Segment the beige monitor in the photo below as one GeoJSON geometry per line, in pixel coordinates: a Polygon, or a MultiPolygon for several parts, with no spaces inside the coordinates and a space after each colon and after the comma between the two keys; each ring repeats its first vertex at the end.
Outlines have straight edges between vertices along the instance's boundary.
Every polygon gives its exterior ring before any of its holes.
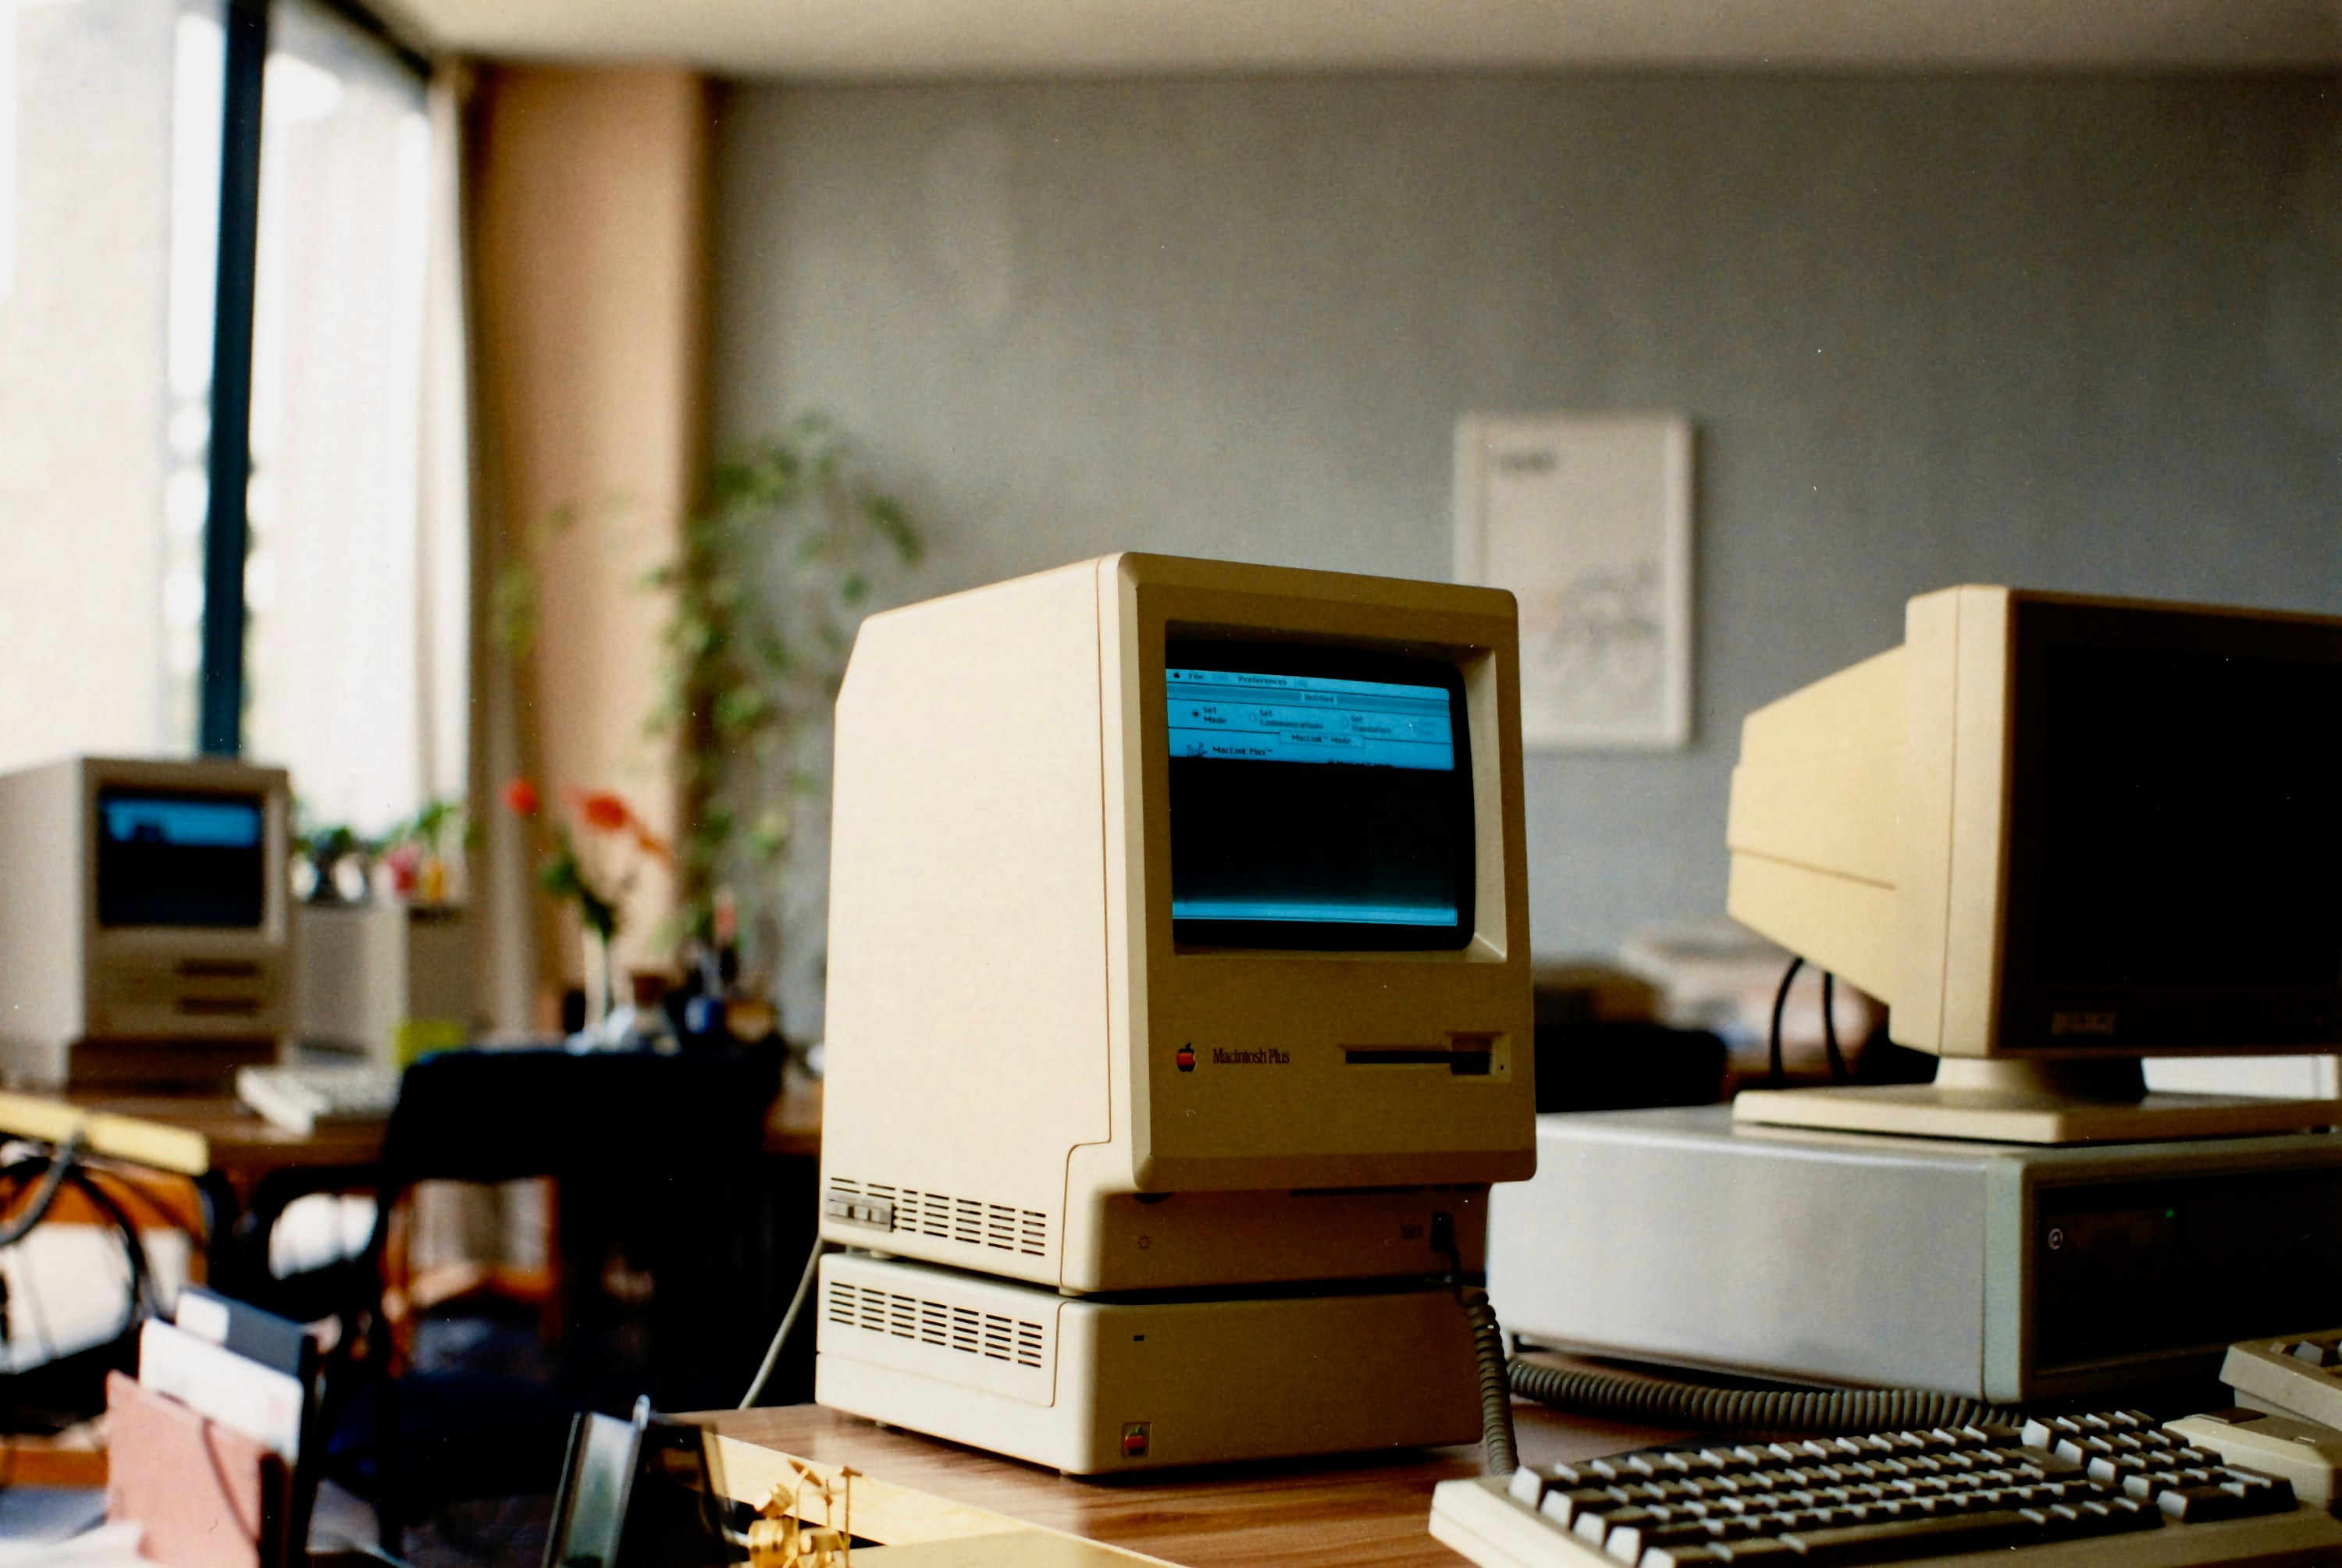
{"type": "Polygon", "coordinates": [[[1935,1086],[1744,1094],[1743,1119],[2048,1142],[2274,1130],[2342,1122],[2342,1104],[2144,1094],[2142,1056],[2336,1052],[2342,1043],[2342,620],[1959,586],[1910,601],[1904,644],[1757,711],[1747,717],[1731,797],[1731,914],[1887,1003],[1892,1039],[1944,1058],[1935,1086]]]}
{"type": "Polygon", "coordinates": [[[11,1083],[35,1085],[161,1084],[225,1088],[237,1065],[273,1061],[291,1026],[287,780],[284,771],[216,760],[165,761],[78,758],[0,776],[0,1068],[11,1083]]]}
{"type": "Polygon", "coordinates": [[[1529,962],[1512,597],[1488,589],[1123,554],[876,615],[862,627],[838,702],[827,986],[823,1234],[832,1242],[1082,1292],[1424,1274],[1444,1213],[1470,1261],[1480,1249],[1486,1183],[1528,1175],[1534,1161],[1529,962]]]}

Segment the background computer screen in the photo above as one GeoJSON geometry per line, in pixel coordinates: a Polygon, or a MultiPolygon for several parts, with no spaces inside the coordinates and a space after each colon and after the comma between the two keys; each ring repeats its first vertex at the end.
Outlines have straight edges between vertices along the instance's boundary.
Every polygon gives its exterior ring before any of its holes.
{"type": "Polygon", "coordinates": [[[2012,977],[2053,1038],[2150,1044],[2228,1037],[2239,1044],[2334,1038],[2342,983],[2342,662],[2331,630],[2237,618],[2028,605],[2019,624],[2019,764],[2013,808],[2012,916],[2030,929],[2011,948],[2012,977]]]}
{"type": "Polygon", "coordinates": [[[1330,949],[1455,948],[1471,939],[1474,844],[1467,719],[1459,671],[1445,661],[1322,647],[1195,641],[1168,644],[1166,674],[1174,939],[1200,944],[1330,949]]]}
{"type": "Polygon", "coordinates": [[[261,925],[265,913],[265,819],[259,797],[114,788],[98,792],[96,833],[97,913],[101,926],[191,926],[251,929],[261,925]]]}

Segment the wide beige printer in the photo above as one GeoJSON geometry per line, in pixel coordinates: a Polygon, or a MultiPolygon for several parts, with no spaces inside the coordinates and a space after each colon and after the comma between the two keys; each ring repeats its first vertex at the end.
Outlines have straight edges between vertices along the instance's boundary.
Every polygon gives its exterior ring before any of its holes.
{"type": "Polygon", "coordinates": [[[0,1070],[11,1084],[33,1086],[168,1085],[223,1089],[239,1065],[274,1062],[291,1026],[292,988],[287,875],[287,781],[284,771],[216,760],[146,761],[77,758],[0,776],[0,1070]]]}
{"type": "Polygon", "coordinates": [[[1078,1473],[1472,1440],[1480,1431],[1471,1333],[1449,1277],[1480,1266],[1488,1184],[1532,1170],[1531,1005],[1513,600],[1482,588],[1122,554],[873,616],[862,628],[837,706],[821,1233],[847,1251],[822,1262],[816,1393],[822,1403],[1078,1473]]]}

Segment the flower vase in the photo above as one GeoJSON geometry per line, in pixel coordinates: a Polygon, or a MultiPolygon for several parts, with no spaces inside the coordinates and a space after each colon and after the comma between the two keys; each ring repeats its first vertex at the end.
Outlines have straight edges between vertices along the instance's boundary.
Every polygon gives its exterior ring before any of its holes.
{"type": "Polygon", "coordinates": [[[615,1005],[613,984],[613,955],[610,937],[587,927],[583,933],[586,1014],[582,1034],[591,1044],[601,1044],[615,1005]]]}

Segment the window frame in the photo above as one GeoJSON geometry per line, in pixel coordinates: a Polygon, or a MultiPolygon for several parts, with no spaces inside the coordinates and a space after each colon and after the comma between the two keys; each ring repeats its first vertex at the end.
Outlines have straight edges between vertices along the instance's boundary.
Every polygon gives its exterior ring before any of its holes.
{"type": "MultiPolygon", "coordinates": [[[[249,549],[250,432],[263,121],[262,104],[274,0],[223,0],[225,80],[210,402],[210,436],[206,459],[207,495],[203,543],[205,592],[198,673],[197,749],[201,754],[234,758],[243,754],[247,681],[245,566],[249,549]]],[[[320,5],[383,47],[389,56],[425,81],[431,75],[431,60],[406,44],[357,0],[317,0],[320,5]]]]}

